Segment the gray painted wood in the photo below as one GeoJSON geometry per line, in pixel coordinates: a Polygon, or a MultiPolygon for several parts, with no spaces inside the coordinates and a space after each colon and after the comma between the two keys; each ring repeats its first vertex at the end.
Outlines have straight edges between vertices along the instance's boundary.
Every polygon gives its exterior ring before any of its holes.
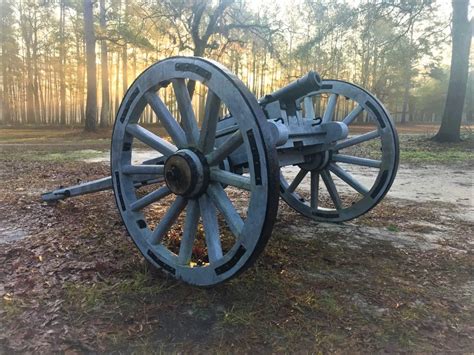
{"type": "Polygon", "coordinates": [[[280,183],[281,195],[288,204],[304,215],[316,220],[337,222],[352,219],[370,210],[385,196],[395,177],[398,164],[398,138],[388,112],[375,97],[360,87],[343,81],[327,80],[313,88],[307,84],[303,90],[293,83],[290,90],[282,87],[278,100],[257,100],[239,80],[224,67],[212,61],[193,57],[173,57],[154,64],[138,77],[128,90],[118,112],[112,138],[111,161],[112,176],[43,194],[43,200],[49,201],[113,188],[119,211],[127,229],[142,254],[152,264],[191,284],[203,286],[215,285],[232,277],[251,264],[269,238],[278,206],[278,179],[280,183]],[[199,130],[185,80],[198,81],[208,89],[202,126],[199,130]],[[171,141],[139,125],[146,106],[151,107],[171,141]],[[381,159],[354,155],[344,151],[373,141],[382,147],[381,159]],[[149,159],[135,165],[131,161],[135,139],[155,150],[149,159]],[[160,96],[160,91],[171,82],[180,115],[175,118],[160,96]],[[365,112],[375,127],[372,132],[350,135],[351,125],[365,112]],[[241,216],[227,191],[231,188],[249,194],[245,216],[241,216]],[[352,165],[372,169],[374,184],[367,188],[349,171],[352,165]],[[179,242],[178,251],[168,242],[167,235],[181,214],[185,214],[179,242]],[[193,249],[201,227],[204,232],[208,260],[194,260],[193,249]],[[359,194],[359,200],[346,204],[331,174],[359,194]],[[335,122],[338,98],[352,101],[353,109],[339,121],[335,122]],[[157,203],[167,208],[154,228],[146,210],[157,203]],[[223,250],[221,220],[236,238],[230,249],[223,250]],[[318,117],[314,103],[323,94],[329,97],[325,111],[318,117]],[[178,179],[195,188],[174,191],[170,179],[178,179]],[[289,180],[279,167],[296,166],[299,172],[289,180]],[[324,188],[334,207],[323,206],[320,200],[324,188]],[[152,184],[152,191],[141,195],[137,192],[142,184],[152,184]],[[300,193],[307,184],[304,179],[309,179],[309,201],[305,200],[300,193]],[[177,155],[184,157],[181,165],[171,166],[177,155]],[[298,99],[285,97],[286,92],[302,94],[298,99]],[[232,112],[232,116],[218,117],[221,111],[232,112]],[[164,205],[170,195],[174,197],[170,206],[164,205]],[[185,173],[192,177],[184,180],[185,173]]]}

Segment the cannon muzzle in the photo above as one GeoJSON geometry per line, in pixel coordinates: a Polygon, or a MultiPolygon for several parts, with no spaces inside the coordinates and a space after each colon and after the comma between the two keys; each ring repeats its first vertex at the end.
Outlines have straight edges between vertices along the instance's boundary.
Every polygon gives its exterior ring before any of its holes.
{"type": "Polygon", "coordinates": [[[322,84],[322,81],[320,76],[317,72],[313,71],[309,71],[306,75],[292,82],[283,88],[279,89],[272,93],[265,96],[260,102],[261,106],[278,100],[284,102],[289,102],[294,101],[299,98],[304,96],[311,92],[319,90],[322,84]]]}

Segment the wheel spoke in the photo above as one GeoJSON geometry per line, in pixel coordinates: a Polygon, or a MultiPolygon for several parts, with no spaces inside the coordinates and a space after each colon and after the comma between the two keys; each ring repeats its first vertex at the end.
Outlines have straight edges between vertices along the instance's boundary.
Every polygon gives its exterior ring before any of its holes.
{"type": "Polygon", "coordinates": [[[163,238],[175,221],[186,205],[186,199],[178,195],[177,197],[159,223],[155,228],[151,236],[151,243],[156,244],[160,243],[163,238]]]}
{"type": "Polygon", "coordinates": [[[332,160],[336,162],[338,162],[357,165],[376,168],[380,168],[382,163],[380,160],[376,160],[372,159],[364,158],[354,156],[339,154],[333,154],[332,156],[332,160]]]}
{"type": "Polygon", "coordinates": [[[335,146],[334,150],[338,150],[346,148],[350,146],[356,145],[369,140],[379,137],[380,135],[379,131],[375,130],[352,138],[350,138],[339,143],[335,146]]]}
{"type": "Polygon", "coordinates": [[[354,176],[336,164],[334,163],[330,163],[329,166],[329,170],[353,188],[358,192],[363,195],[366,195],[369,191],[366,187],[361,184],[354,176]]]}
{"type": "Polygon", "coordinates": [[[208,195],[204,194],[199,199],[199,203],[204,229],[207,248],[208,252],[209,262],[212,263],[222,258],[223,254],[219,235],[219,231],[216,212],[215,208],[212,202],[209,198],[208,195]]]}
{"type": "Polygon", "coordinates": [[[342,208],[342,203],[340,198],[333,180],[329,172],[326,169],[321,171],[321,176],[330,196],[337,210],[343,209],[342,208]]]}
{"type": "Polygon", "coordinates": [[[180,246],[178,259],[179,263],[183,265],[187,265],[191,258],[192,254],[192,250],[199,221],[199,204],[197,200],[189,200],[186,211],[186,215],[183,233],[180,246]]]}
{"type": "Polygon", "coordinates": [[[311,181],[310,186],[311,192],[310,205],[313,210],[316,210],[318,206],[319,194],[319,173],[316,171],[311,171],[311,181]]]}
{"type": "Polygon", "coordinates": [[[305,97],[303,101],[305,112],[305,114],[306,118],[313,119],[315,118],[315,114],[314,109],[312,97],[308,96],[306,97],[305,97]]]}
{"type": "Polygon", "coordinates": [[[198,141],[199,137],[199,131],[194,113],[190,96],[184,79],[173,79],[172,82],[173,87],[176,97],[185,133],[188,143],[192,145],[196,145],[198,141]]]}
{"type": "Polygon", "coordinates": [[[336,94],[331,94],[329,98],[328,103],[326,109],[322,118],[322,123],[326,123],[332,121],[335,111],[337,100],[338,95],[336,94]]]}
{"type": "Polygon", "coordinates": [[[226,193],[220,184],[210,184],[207,192],[216,206],[223,215],[229,227],[232,232],[238,239],[244,226],[244,222],[236,210],[231,201],[228,197],[226,193]]]}
{"type": "Polygon", "coordinates": [[[139,188],[148,185],[158,183],[160,183],[164,181],[164,177],[162,176],[158,177],[154,175],[142,175],[138,174],[140,175],[132,175],[130,176],[134,184],[134,188],[139,188]]]}
{"type": "Polygon", "coordinates": [[[300,170],[292,182],[287,189],[287,192],[290,193],[294,192],[305,176],[307,175],[308,171],[309,170],[300,169],[300,170]]]}
{"type": "MultiPolygon", "coordinates": [[[[326,147],[305,153],[319,157],[316,163],[320,164],[297,185],[299,179],[295,177],[301,169],[291,168],[290,175],[280,172],[280,182],[283,192],[281,196],[292,208],[315,221],[334,222],[348,221],[365,213],[381,201],[384,195],[392,185],[397,170],[399,150],[396,128],[390,122],[390,116],[381,103],[372,94],[353,84],[337,80],[324,80],[321,90],[310,94],[298,100],[306,119],[320,121],[327,125],[339,122],[341,137],[334,140],[326,147]],[[360,131],[353,125],[365,118],[373,121],[371,127],[360,131]],[[314,109],[316,118],[309,117],[314,109]],[[287,193],[291,191],[296,185],[295,192],[287,193]]],[[[232,153],[230,160],[238,154],[232,153]]],[[[308,167],[300,164],[304,169],[308,167]]]]}
{"type": "Polygon", "coordinates": [[[216,169],[211,169],[210,174],[210,180],[215,182],[219,182],[226,185],[229,185],[250,191],[251,189],[251,181],[249,177],[229,172],[224,170],[216,169]]]}
{"type": "Polygon", "coordinates": [[[167,160],[166,159],[164,156],[159,156],[155,158],[148,159],[142,162],[141,164],[148,165],[165,164],[163,163],[167,160]]]}
{"type": "Polygon", "coordinates": [[[138,199],[130,205],[131,210],[133,211],[137,211],[163,198],[170,194],[171,192],[167,186],[164,186],[138,199]]]}
{"type": "Polygon", "coordinates": [[[216,135],[216,137],[220,137],[225,136],[231,134],[235,132],[239,129],[237,124],[234,124],[227,127],[217,130],[216,135]]]}
{"type": "Polygon", "coordinates": [[[142,142],[146,144],[152,148],[156,150],[165,156],[168,156],[174,153],[177,149],[177,147],[137,124],[129,124],[126,128],[127,132],[142,142]]]}
{"type": "Polygon", "coordinates": [[[206,101],[204,118],[203,121],[198,144],[198,148],[204,153],[202,154],[207,154],[213,150],[215,141],[217,123],[218,121],[218,116],[221,102],[219,98],[209,89],[206,101]]]}
{"type": "Polygon", "coordinates": [[[226,141],[215,150],[206,155],[207,162],[210,166],[217,165],[227,157],[231,153],[235,150],[243,143],[243,139],[240,130],[238,130],[231,135],[226,141]]]}
{"type": "Polygon", "coordinates": [[[163,175],[164,171],[164,165],[126,165],[122,167],[122,173],[128,175],[136,174],[140,175],[144,174],[151,175],[163,175]]]}
{"type": "Polygon", "coordinates": [[[149,104],[156,115],[158,119],[168,133],[175,144],[180,148],[186,146],[186,138],[184,132],[177,121],[173,117],[166,106],[156,93],[151,92],[147,92],[144,96],[149,104]]]}
{"type": "Polygon", "coordinates": [[[350,125],[358,116],[364,109],[363,108],[359,103],[344,119],[342,122],[347,125],[350,125]]]}

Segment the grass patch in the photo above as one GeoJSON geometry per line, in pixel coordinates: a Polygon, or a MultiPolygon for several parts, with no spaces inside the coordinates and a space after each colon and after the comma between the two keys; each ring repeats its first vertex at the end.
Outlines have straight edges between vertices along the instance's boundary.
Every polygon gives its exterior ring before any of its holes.
{"type": "Polygon", "coordinates": [[[255,321],[254,312],[250,311],[247,309],[240,307],[233,307],[228,311],[224,311],[222,322],[223,327],[232,326],[246,326],[251,325],[255,321]]]}
{"type": "Polygon", "coordinates": [[[474,153],[469,151],[464,151],[453,149],[442,150],[434,151],[425,151],[421,150],[415,151],[407,151],[402,149],[400,153],[400,160],[403,162],[416,162],[439,163],[443,163],[450,162],[469,161],[474,159],[474,153]]]}
{"type": "Polygon", "coordinates": [[[106,308],[115,307],[113,306],[121,307],[137,303],[146,298],[155,297],[169,288],[169,285],[158,283],[151,278],[149,272],[145,271],[136,271],[131,274],[129,278],[119,279],[114,283],[104,281],[91,284],[76,284],[68,283],[64,285],[65,297],[69,307],[73,310],[88,313],[96,311],[102,311],[106,308]]]}
{"type": "Polygon", "coordinates": [[[391,232],[398,232],[400,231],[398,227],[395,225],[391,224],[387,226],[387,230],[391,232]]]}
{"type": "Polygon", "coordinates": [[[7,294],[3,296],[3,297],[0,304],[3,311],[4,315],[7,319],[11,319],[16,317],[20,315],[21,314],[23,310],[21,306],[21,302],[17,299],[7,294]]]}
{"type": "Polygon", "coordinates": [[[330,318],[336,319],[342,316],[345,310],[345,308],[349,308],[348,305],[341,304],[341,303],[335,296],[332,292],[325,292],[317,302],[319,307],[320,311],[324,312],[327,317],[330,318]]]}
{"type": "Polygon", "coordinates": [[[400,158],[401,162],[418,163],[440,163],[463,162],[474,160],[474,137],[468,137],[461,142],[453,143],[440,143],[430,140],[431,136],[421,135],[400,135],[400,158]]]}

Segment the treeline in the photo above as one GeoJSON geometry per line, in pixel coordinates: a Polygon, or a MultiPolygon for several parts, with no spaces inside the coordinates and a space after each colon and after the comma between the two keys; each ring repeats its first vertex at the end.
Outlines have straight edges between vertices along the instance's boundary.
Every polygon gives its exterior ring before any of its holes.
{"type": "MultiPolygon", "coordinates": [[[[449,47],[449,8],[440,7],[443,1],[409,0],[364,0],[355,5],[351,1],[303,0],[283,4],[267,0],[257,3],[247,0],[221,0],[217,1],[175,0],[154,1],[144,0],[0,0],[1,52],[1,124],[85,125],[90,129],[111,124],[121,99],[131,81],[144,69],[157,60],[174,55],[195,55],[213,58],[225,64],[244,81],[258,98],[313,69],[318,70],[324,78],[334,78],[352,81],[372,91],[384,102],[399,121],[440,120],[447,84],[447,70],[441,64],[449,47]]],[[[468,86],[467,112],[474,112],[472,72],[468,86]]],[[[193,100],[195,105],[200,106],[199,86],[193,100]]]]}

